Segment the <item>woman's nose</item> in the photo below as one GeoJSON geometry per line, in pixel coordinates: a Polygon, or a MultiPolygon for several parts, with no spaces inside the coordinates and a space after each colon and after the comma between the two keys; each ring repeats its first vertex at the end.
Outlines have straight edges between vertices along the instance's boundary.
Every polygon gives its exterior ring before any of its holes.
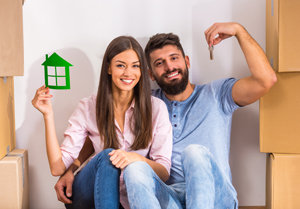
{"type": "Polygon", "coordinates": [[[130,75],[132,71],[132,68],[131,67],[127,67],[124,69],[124,73],[122,74],[126,75],[130,75]]]}

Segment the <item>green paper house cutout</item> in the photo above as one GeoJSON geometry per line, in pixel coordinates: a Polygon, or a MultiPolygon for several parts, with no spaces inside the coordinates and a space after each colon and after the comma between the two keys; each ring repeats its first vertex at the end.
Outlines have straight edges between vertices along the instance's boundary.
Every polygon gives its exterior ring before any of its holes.
{"type": "Polygon", "coordinates": [[[62,58],[57,54],[54,52],[48,59],[48,54],[46,54],[46,60],[41,64],[45,66],[44,67],[45,85],[51,89],[70,89],[70,79],[69,66],[74,66],[62,58]]]}

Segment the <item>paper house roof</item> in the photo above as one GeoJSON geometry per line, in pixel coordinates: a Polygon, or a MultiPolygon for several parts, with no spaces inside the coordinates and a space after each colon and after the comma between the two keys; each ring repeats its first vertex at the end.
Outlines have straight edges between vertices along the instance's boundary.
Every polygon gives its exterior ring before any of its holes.
{"type": "Polygon", "coordinates": [[[57,54],[54,52],[48,59],[48,55],[46,55],[46,59],[45,62],[42,63],[42,65],[47,66],[54,66],[61,67],[70,66],[74,66],[62,58],[57,54]]]}

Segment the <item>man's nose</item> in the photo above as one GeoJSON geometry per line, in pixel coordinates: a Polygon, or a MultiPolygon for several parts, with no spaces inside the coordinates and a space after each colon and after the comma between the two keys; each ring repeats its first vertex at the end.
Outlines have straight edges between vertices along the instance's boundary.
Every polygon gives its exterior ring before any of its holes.
{"type": "Polygon", "coordinates": [[[166,60],[164,64],[165,71],[172,71],[173,69],[172,63],[170,61],[166,60]]]}

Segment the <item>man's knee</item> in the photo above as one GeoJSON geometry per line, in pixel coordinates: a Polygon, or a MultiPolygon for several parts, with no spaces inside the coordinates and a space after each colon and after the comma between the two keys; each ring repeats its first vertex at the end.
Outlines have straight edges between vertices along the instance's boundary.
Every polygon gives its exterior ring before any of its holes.
{"type": "Polygon", "coordinates": [[[150,182],[153,177],[153,174],[154,172],[150,166],[146,163],[141,161],[137,161],[128,165],[124,170],[123,177],[126,185],[129,184],[134,185],[132,184],[139,185],[151,183],[150,182]]]}
{"type": "Polygon", "coordinates": [[[124,174],[123,172],[124,179],[127,178],[140,178],[140,177],[145,175],[149,175],[149,174],[151,167],[146,163],[142,161],[137,161],[130,164],[124,169],[124,174]]]}
{"type": "Polygon", "coordinates": [[[205,146],[193,144],[188,146],[183,150],[181,157],[182,163],[185,164],[187,163],[192,164],[198,164],[196,165],[202,164],[206,164],[210,162],[210,159],[211,155],[208,149],[205,146]]]}

